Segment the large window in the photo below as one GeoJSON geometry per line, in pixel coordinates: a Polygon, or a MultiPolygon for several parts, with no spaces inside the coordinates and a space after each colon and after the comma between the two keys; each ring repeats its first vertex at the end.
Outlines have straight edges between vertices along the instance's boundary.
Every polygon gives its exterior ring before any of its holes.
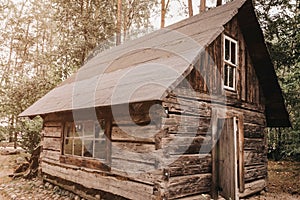
{"type": "Polygon", "coordinates": [[[224,82],[224,87],[225,89],[234,90],[236,89],[236,69],[238,65],[238,56],[237,51],[238,53],[237,41],[227,36],[224,36],[224,45],[223,49],[224,49],[223,53],[224,57],[224,78],[223,76],[224,82]]]}
{"type": "Polygon", "coordinates": [[[102,121],[89,121],[75,122],[66,122],[64,130],[64,155],[72,155],[76,156],[85,157],[95,158],[104,161],[106,161],[108,157],[107,146],[108,140],[105,132],[106,128],[105,121],[101,120],[102,121]]]}

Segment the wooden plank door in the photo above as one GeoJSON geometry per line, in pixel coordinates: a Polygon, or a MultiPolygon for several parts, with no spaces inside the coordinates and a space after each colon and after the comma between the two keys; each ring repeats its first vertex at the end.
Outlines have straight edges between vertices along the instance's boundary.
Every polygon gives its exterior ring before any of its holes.
{"type": "Polygon", "coordinates": [[[230,118],[226,119],[218,119],[218,127],[223,126],[221,133],[219,137],[218,146],[218,182],[219,194],[225,198],[229,200],[229,199],[234,200],[238,199],[237,190],[237,156],[236,158],[237,151],[236,134],[237,130],[236,125],[235,118],[230,118]]]}

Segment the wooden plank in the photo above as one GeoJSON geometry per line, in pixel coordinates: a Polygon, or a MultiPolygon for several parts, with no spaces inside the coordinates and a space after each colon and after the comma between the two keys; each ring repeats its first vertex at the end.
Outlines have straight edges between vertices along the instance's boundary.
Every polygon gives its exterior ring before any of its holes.
{"type": "Polygon", "coordinates": [[[264,131],[265,127],[260,125],[248,123],[245,123],[244,126],[244,130],[245,138],[254,138],[263,139],[265,135],[264,136],[264,131]]]}
{"type": "Polygon", "coordinates": [[[193,101],[188,99],[180,98],[177,97],[176,101],[170,97],[166,99],[165,99],[163,103],[163,107],[167,107],[170,113],[177,113],[189,115],[203,116],[204,117],[210,116],[211,112],[210,108],[208,104],[204,102],[193,101]]]}
{"type": "Polygon", "coordinates": [[[245,138],[245,147],[244,145],[245,150],[253,150],[258,152],[262,152],[266,150],[267,147],[266,147],[265,143],[264,138],[245,138]]]}
{"type": "Polygon", "coordinates": [[[198,136],[196,137],[184,137],[162,138],[162,146],[169,155],[173,155],[192,154],[206,154],[210,152],[205,151],[203,150],[211,149],[211,138],[209,137],[198,136]]]}
{"type": "Polygon", "coordinates": [[[267,156],[266,152],[255,152],[246,150],[244,153],[245,161],[245,166],[256,165],[262,165],[266,163],[267,161],[267,156]]]}
{"type": "Polygon", "coordinates": [[[225,120],[224,128],[223,129],[219,139],[219,183],[220,189],[221,187],[220,193],[223,197],[227,199],[232,198],[230,199],[235,199],[236,190],[235,179],[235,169],[236,171],[235,164],[236,164],[235,157],[234,133],[234,123],[233,118],[230,118],[225,120]]]}
{"type": "Polygon", "coordinates": [[[212,180],[211,191],[211,195],[212,199],[216,200],[218,197],[218,163],[217,165],[218,157],[218,152],[217,141],[219,133],[218,125],[217,110],[215,109],[213,109],[212,114],[212,144],[213,146],[211,155],[212,159],[212,180]]]}
{"type": "Polygon", "coordinates": [[[48,127],[44,127],[43,132],[44,136],[47,137],[53,137],[60,138],[62,135],[62,130],[61,126],[56,126],[50,127],[46,126],[48,127]]]}
{"type": "Polygon", "coordinates": [[[44,149],[43,150],[41,153],[41,158],[43,159],[47,158],[46,159],[54,160],[55,161],[59,161],[60,155],[61,157],[61,152],[59,151],[55,151],[44,149]]]}
{"type": "Polygon", "coordinates": [[[61,138],[54,138],[44,137],[41,143],[42,143],[43,149],[56,150],[60,150],[61,148],[61,138]]]}
{"type": "Polygon", "coordinates": [[[171,199],[182,197],[190,195],[197,194],[205,193],[210,191],[211,183],[211,174],[200,174],[202,175],[197,175],[183,176],[170,178],[169,183],[168,192],[170,200],[171,199]]]}
{"type": "Polygon", "coordinates": [[[117,195],[131,199],[154,199],[153,192],[153,186],[145,184],[132,181],[125,177],[120,177],[108,176],[102,173],[94,171],[88,171],[83,168],[74,167],[67,165],[61,165],[63,164],[58,165],[53,163],[51,164],[44,162],[41,163],[43,173],[58,177],[75,183],[83,185],[88,188],[96,189],[108,192],[117,195]]]}
{"type": "MultiPolygon", "coordinates": [[[[183,176],[197,174],[211,173],[212,171],[211,166],[212,168],[212,164],[211,155],[203,156],[197,155],[183,155],[179,157],[176,161],[169,165],[169,169],[170,177],[181,176],[183,176]]],[[[170,160],[175,158],[171,156],[170,160]]]]}
{"type": "Polygon", "coordinates": [[[155,164],[157,160],[157,154],[156,156],[155,152],[151,153],[141,153],[125,151],[122,149],[112,147],[112,159],[113,163],[115,163],[120,159],[127,161],[131,161],[135,163],[142,162],[140,163],[145,163],[149,165],[153,165],[155,164]]]}
{"type": "Polygon", "coordinates": [[[238,118],[238,140],[237,144],[238,152],[237,159],[238,157],[238,184],[239,192],[243,192],[245,189],[244,164],[244,119],[243,115],[239,115],[238,118]]]}
{"type": "Polygon", "coordinates": [[[123,142],[114,142],[113,141],[112,146],[120,149],[125,152],[127,151],[130,152],[141,153],[145,153],[154,152],[156,148],[155,149],[155,144],[143,144],[139,143],[123,142]]]}
{"type": "Polygon", "coordinates": [[[239,47],[240,51],[239,58],[240,74],[241,86],[240,88],[241,92],[241,99],[242,101],[246,101],[246,88],[247,90],[246,83],[246,61],[245,57],[246,53],[245,42],[243,36],[243,34],[240,34],[240,38],[239,47]]]}
{"type": "Polygon", "coordinates": [[[44,123],[44,127],[61,127],[62,126],[62,122],[60,121],[45,121],[44,123]]]}
{"type": "Polygon", "coordinates": [[[244,172],[245,174],[245,182],[249,182],[254,181],[260,179],[265,179],[267,176],[267,166],[265,163],[264,165],[260,165],[250,166],[246,167],[244,172]]]}
{"type": "Polygon", "coordinates": [[[112,157],[112,162],[111,166],[114,170],[123,171],[129,173],[138,173],[136,174],[151,172],[157,169],[155,164],[154,162],[152,163],[147,162],[147,160],[141,160],[143,161],[138,160],[135,160],[132,158],[125,159],[127,158],[123,156],[123,158],[121,157],[112,157]]]}
{"type": "Polygon", "coordinates": [[[262,180],[259,180],[248,183],[245,184],[245,190],[244,192],[239,194],[239,197],[242,198],[246,197],[261,191],[267,186],[266,180],[264,179],[260,179],[262,180]]]}
{"type": "Polygon", "coordinates": [[[66,163],[64,164],[72,165],[80,167],[84,167],[92,169],[96,169],[105,171],[109,171],[110,169],[109,164],[106,164],[99,160],[95,159],[81,157],[69,156],[61,155],[59,160],[60,160],[61,163],[66,163]]]}
{"type": "Polygon", "coordinates": [[[136,127],[128,127],[130,126],[123,127],[113,126],[112,129],[112,140],[122,142],[120,141],[131,142],[151,143],[155,143],[154,135],[160,131],[154,126],[136,127]],[[143,131],[142,133],[138,131],[139,130],[143,131]]]}

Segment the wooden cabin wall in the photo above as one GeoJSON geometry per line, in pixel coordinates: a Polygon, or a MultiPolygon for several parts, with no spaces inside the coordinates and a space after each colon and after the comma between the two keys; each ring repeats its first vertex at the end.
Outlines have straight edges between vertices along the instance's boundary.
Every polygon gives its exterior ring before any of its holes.
{"type": "Polygon", "coordinates": [[[264,99],[262,91],[259,85],[259,82],[246,45],[238,23],[237,16],[230,21],[230,22],[225,25],[225,34],[237,40],[239,49],[239,64],[237,70],[237,95],[235,96],[227,95],[228,101],[238,101],[243,103],[239,106],[235,106],[243,110],[244,120],[244,171],[245,191],[240,193],[240,198],[262,190],[266,187],[267,169],[267,165],[266,122],[264,106],[264,99]]]}
{"type": "Polygon", "coordinates": [[[223,42],[223,36],[221,35],[213,42],[211,44],[199,57],[199,61],[195,63],[195,68],[186,78],[187,82],[182,82],[178,87],[186,88],[191,87],[198,93],[205,97],[205,93],[211,97],[226,94],[227,102],[232,105],[237,104],[237,105],[244,104],[245,107],[249,107],[255,110],[258,109],[261,111],[265,108],[262,108],[264,99],[261,88],[260,88],[258,79],[246,46],[244,40],[243,36],[239,28],[237,18],[235,17],[227,24],[225,26],[224,34],[238,41],[239,55],[236,80],[237,82],[237,86],[236,91],[222,90],[223,56],[222,50],[223,42]]]}
{"type": "Polygon", "coordinates": [[[166,160],[171,160],[165,170],[168,175],[165,181],[166,196],[170,199],[175,199],[192,195],[197,195],[209,192],[211,187],[212,167],[211,153],[200,151],[200,147],[209,147],[211,144],[211,131],[210,126],[211,108],[209,103],[202,102],[197,99],[189,98],[185,96],[176,96],[173,94],[169,94],[169,96],[164,99],[163,105],[168,111],[168,117],[163,119],[163,127],[166,131],[165,137],[162,138],[161,143],[162,143],[161,148],[165,150],[165,154],[166,160]]]}
{"type": "MultiPolygon", "coordinates": [[[[178,118],[185,116],[190,127],[194,123],[195,117],[200,114],[199,123],[199,127],[197,131],[197,137],[200,130],[210,134],[210,126],[211,114],[213,107],[221,107],[225,104],[228,113],[243,114],[244,139],[243,143],[244,147],[244,170],[243,174],[244,186],[244,190],[240,192],[240,198],[262,190],[266,187],[267,169],[266,121],[264,110],[264,99],[255,71],[236,18],[235,18],[225,26],[225,34],[237,40],[239,49],[239,65],[237,69],[237,85],[236,92],[228,91],[222,91],[221,75],[223,70],[222,53],[223,38],[220,36],[208,47],[206,52],[200,55],[200,61],[196,62],[195,68],[186,78],[187,81],[180,83],[174,91],[165,99],[163,104],[170,110],[169,118],[165,119],[168,126],[168,137],[188,137],[189,131],[193,129],[187,126],[177,127],[178,118]],[[199,107],[208,111],[206,116],[199,107]],[[226,95],[226,99],[219,96],[226,95]]],[[[191,152],[187,151],[183,157],[190,157],[190,162],[183,163],[181,158],[171,166],[170,180],[173,180],[174,186],[169,183],[168,188],[170,199],[179,197],[195,195],[200,192],[205,193],[210,191],[209,187],[202,187],[199,181],[193,181],[193,176],[203,176],[203,181],[208,180],[213,181],[209,178],[212,173],[211,164],[205,165],[206,163],[211,161],[211,153],[206,159],[198,160],[195,166],[192,158],[199,152],[191,152]],[[200,166],[204,170],[202,171],[196,168],[200,166]],[[177,171],[172,171],[178,164],[177,171]],[[192,189],[188,190],[185,186],[192,189]]],[[[203,144],[198,143],[198,149],[203,144]]],[[[205,183],[209,186],[211,183],[205,183]]]]}
{"type": "MultiPolygon", "coordinates": [[[[162,179],[162,170],[155,170],[155,160],[148,160],[141,157],[139,161],[137,156],[127,156],[131,152],[146,152],[155,150],[155,142],[153,138],[141,138],[130,136],[122,132],[122,124],[116,125],[114,121],[112,124],[112,146],[119,147],[125,151],[120,153],[112,148],[112,162],[110,168],[104,168],[99,161],[66,155],[62,155],[63,127],[63,122],[72,120],[72,115],[69,113],[50,114],[44,117],[44,123],[42,144],[43,146],[41,166],[43,175],[47,180],[55,183],[58,180],[65,180],[85,188],[91,188],[95,190],[103,191],[115,196],[127,197],[124,199],[155,199],[157,195],[157,191],[159,187],[156,183],[162,179]],[[144,173],[136,173],[142,171],[135,171],[135,169],[145,169],[144,173]],[[146,170],[151,166],[151,172],[146,170]]],[[[123,120],[124,126],[128,126],[125,119],[123,120]]],[[[149,116],[140,118],[142,119],[149,119],[149,116]]],[[[66,189],[71,189],[66,184],[66,189]]],[[[65,187],[61,183],[60,186],[65,187]]]]}

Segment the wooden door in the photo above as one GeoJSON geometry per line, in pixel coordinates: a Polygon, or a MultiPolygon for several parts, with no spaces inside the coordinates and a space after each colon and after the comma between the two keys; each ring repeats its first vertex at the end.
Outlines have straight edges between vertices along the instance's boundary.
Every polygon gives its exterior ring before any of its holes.
{"type": "Polygon", "coordinates": [[[229,200],[229,199],[234,200],[238,199],[237,190],[237,156],[236,158],[237,152],[237,144],[236,140],[237,132],[236,122],[235,118],[230,118],[226,119],[218,119],[218,128],[220,128],[221,133],[219,137],[218,145],[217,150],[218,158],[218,168],[217,166],[218,174],[218,184],[219,194],[225,198],[229,200]]]}

